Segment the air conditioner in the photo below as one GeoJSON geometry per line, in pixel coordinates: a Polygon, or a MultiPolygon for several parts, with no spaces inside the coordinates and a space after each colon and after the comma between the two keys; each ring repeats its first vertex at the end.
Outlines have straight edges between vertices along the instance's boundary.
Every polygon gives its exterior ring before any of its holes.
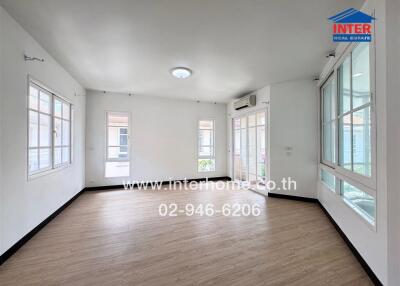
{"type": "Polygon", "coordinates": [[[239,110],[244,108],[251,107],[256,105],[256,96],[255,94],[251,94],[246,96],[245,96],[241,98],[235,102],[234,103],[234,108],[235,110],[239,110]]]}

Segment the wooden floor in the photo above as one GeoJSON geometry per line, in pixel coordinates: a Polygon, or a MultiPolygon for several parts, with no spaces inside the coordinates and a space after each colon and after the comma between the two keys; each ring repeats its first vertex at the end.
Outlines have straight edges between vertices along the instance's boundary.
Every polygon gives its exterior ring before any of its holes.
{"type": "Polygon", "coordinates": [[[366,274],[320,208],[316,204],[264,197],[250,191],[199,191],[117,191],[87,192],[82,195],[0,267],[0,285],[114,285],[297,285],[372,285],[366,274]],[[212,203],[219,209],[224,203],[259,204],[263,211],[259,217],[226,217],[220,214],[210,217],[191,216],[159,217],[158,208],[160,203],[176,203],[182,206],[186,204],[212,203]]]}

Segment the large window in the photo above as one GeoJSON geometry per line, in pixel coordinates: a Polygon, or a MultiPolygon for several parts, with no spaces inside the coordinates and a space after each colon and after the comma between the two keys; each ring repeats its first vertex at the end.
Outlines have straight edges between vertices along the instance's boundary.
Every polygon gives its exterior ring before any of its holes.
{"type": "Polygon", "coordinates": [[[358,174],[368,177],[372,177],[372,157],[371,114],[370,61],[370,48],[368,43],[361,43],[356,47],[339,68],[338,72],[339,82],[339,154],[339,166],[358,174]]]}
{"type": "Polygon", "coordinates": [[[321,120],[322,124],[322,146],[321,150],[322,156],[322,161],[328,165],[332,165],[336,163],[335,148],[336,113],[335,110],[335,79],[333,75],[332,75],[321,88],[321,105],[322,115],[321,120]]]}
{"type": "Polygon", "coordinates": [[[375,124],[374,119],[372,94],[373,86],[373,67],[371,43],[361,43],[351,47],[343,56],[341,61],[336,64],[333,73],[321,87],[321,162],[330,168],[325,167],[321,174],[321,180],[331,189],[341,196],[344,201],[370,222],[375,222],[375,203],[376,191],[374,166],[375,162],[374,129],[375,124]],[[325,171],[329,169],[334,175],[325,171]]]}
{"type": "Polygon", "coordinates": [[[28,105],[28,175],[31,176],[47,171],[67,165],[71,163],[71,112],[72,108],[71,104],[64,100],[60,97],[51,92],[46,88],[30,80],[29,86],[28,105]]]}
{"type": "Polygon", "coordinates": [[[215,140],[215,124],[213,120],[200,120],[198,123],[198,159],[197,164],[198,172],[211,172],[215,171],[215,146],[214,148],[215,140]]]}
{"type": "Polygon", "coordinates": [[[107,112],[106,117],[106,139],[107,143],[106,150],[105,177],[108,178],[123,177],[127,177],[130,175],[129,148],[129,114],[127,113],[107,112]]]}

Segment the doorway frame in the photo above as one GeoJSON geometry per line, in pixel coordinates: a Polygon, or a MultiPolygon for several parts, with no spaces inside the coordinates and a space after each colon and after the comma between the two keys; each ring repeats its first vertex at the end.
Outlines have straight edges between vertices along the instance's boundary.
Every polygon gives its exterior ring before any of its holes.
{"type": "MultiPolygon", "coordinates": [[[[256,108],[249,110],[245,112],[240,112],[231,117],[230,127],[231,131],[231,167],[232,180],[236,182],[235,175],[235,130],[234,123],[235,119],[239,119],[243,117],[248,117],[249,115],[256,114],[260,112],[265,112],[265,126],[264,124],[265,132],[264,136],[265,144],[265,153],[266,159],[264,163],[265,171],[265,180],[267,183],[270,179],[270,168],[271,164],[270,153],[270,122],[269,101],[266,107],[256,108]]],[[[269,192],[267,184],[266,184],[264,192],[260,190],[249,188],[248,189],[263,195],[268,195],[269,192]]],[[[247,180],[249,176],[249,159],[248,154],[249,148],[249,144],[246,144],[247,162],[247,180]]],[[[246,121],[246,137],[247,143],[249,138],[248,125],[248,118],[246,121]]]]}

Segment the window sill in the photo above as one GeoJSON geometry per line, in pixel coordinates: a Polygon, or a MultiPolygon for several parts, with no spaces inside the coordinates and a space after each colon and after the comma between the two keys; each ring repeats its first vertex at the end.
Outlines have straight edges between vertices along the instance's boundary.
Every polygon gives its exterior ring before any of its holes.
{"type": "Polygon", "coordinates": [[[346,208],[349,208],[357,219],[363,223],[372,231],[376,233],[377,229],[376,219],[375,217],[375,221],[364,214],[361,210],[339,194],[335,192],[334,192],[328,187],[320,180],[319,179],[319,184],[321,184],[322,188],[321,190],[332,198],[333,200],[338,201],[339,204],[343,204],[346,208]]]}
{"type": "Polygon", "coordinates": [[[61,171],[68,168],[72,166],[72,163],[68,163],[68,164],[61,165],[53,169],[51,169],[43,171],[29,175],[28,176],[28,181],[31,181],[42,177],[45,176],[61,171]]]}
{"type": "Polygon", "coordinates": [[[372,230],[376,232],[376,221],[375,221],[367,215],[361,210],[356,206],[352,203],[350,202],[346,199],[340,196],[341,199],[345,205],[346,205],[355,212],[360,219],[372,230]]]}

